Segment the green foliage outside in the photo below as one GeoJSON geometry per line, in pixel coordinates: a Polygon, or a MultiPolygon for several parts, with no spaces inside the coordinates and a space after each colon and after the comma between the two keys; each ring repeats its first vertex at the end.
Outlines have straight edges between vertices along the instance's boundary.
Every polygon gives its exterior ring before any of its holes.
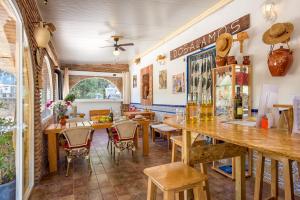
{"type": "MultiPolygon", "coordinates": [[[[1,117],[0,118],[0,184],[4,184],[9,182],[15,179],[15,151],[13,143],[13,127],[15,123],[12,120],[1,117]]],[[[4,102],[0,102],[0,108],[5,108],[4,102]]]]}
{"type": "Polygon", "coordinates": [[[76,99],[105,99],[107,98],[105,94],[105,88],[112,87],[114,87],[111,83],[106,80],[98,78],[90,78],[92,79],[87,79],[80,82],[76,85],[70,90],[70,94],[74,94],[76,97],[76,99]]]}

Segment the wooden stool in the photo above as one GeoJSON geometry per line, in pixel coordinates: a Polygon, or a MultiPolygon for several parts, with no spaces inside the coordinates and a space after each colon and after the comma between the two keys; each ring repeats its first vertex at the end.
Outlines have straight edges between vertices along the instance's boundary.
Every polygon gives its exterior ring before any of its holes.
{"type": "Polygon", "coordinates": [[[207,180],[207,176],[199,172],[195,169],[181,162],[176,162],[144,169],[144,173],[148,176],[148,185],[147,200],[156,200],[156,191],[157,187],[163,191],[163,200],[176,200],[179,196],[179,192],[186,190],[193,189],[194,195],[194,200],[200,200],[204,199],[204,194],[203,182],[207,180]]]}
{"type": "Polygon", "coordinates": [[[254,200],[261,200],[262,198],[263,181],[264,175],[264,168],[265,158],[266,156],[271,157],[271,197],[268,199],[272,199],[277,200],[278,198],[278,161],[281,161],[283,164],[283,171],[284,181],[285,189],[284,187],[285,195],[285,200],[293,200],[294,198],[293,178],[292,169],[292,160],[291,160],[287,158],[277,156],[275,157],[267,155],[263,155],[265,154],[259,152],[258,155],[256,169],[255,187],[254,196],[254,200]]]}
{"type": "Polygon", "coordinates": [[[183,131],[181,129],[177,129],[169,126],[167,125],[162,124],[162,125],[155,127],[153,125],[152,134],[152,139],[154,143],[155,141],[155,132],[160,133],[162,135],[166,135],[167,137],[168,144],[168,148],[171,149],[171,139],[170,141],[171,135],[178,134],[179,134],[183,131]]]}

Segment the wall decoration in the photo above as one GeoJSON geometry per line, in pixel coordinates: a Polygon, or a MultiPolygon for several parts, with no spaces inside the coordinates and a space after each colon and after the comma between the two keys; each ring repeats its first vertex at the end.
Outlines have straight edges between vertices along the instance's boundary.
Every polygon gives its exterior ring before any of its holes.
{"type": "Polygon", "coordinates": [[[187,57],[188,66],[187,67],[187,72],[188,96],[190,96],[195,101],[201,101],[203,96],[208,99],[212,100],[213,89],[212,82],[213,82],[212,77],[212,69],[216,67],[215,59],[216,55],[216,50],[215,45],[214,47],[207,49],[195,54],[193,54],[187,57]]]}
{"type": "Polygon", "coordinates": [[[159,72],[159,89],[167,89],[167,70],[162,70],[160,71],[159,72]]]}
{"type": "Polygon", "coordinates": [[[144,105],[152,105],[153,101],[153,66],[151,65],[146,67],[142,69],[141,70],[141,93],[140,91],[141,97],[141,104],[144,105]]]}
{"type": "Polygon", "coordinates": [[[184,73],[179,73],[181,74],[173,75],[172,79],[173,85],[172,87],[174,88],[172,90],[174,94],[179,93],[184,93],[185,91],[185,80],[184,73]]]}
{"type": "Polygon", "coordinates": [[[245,30],[249,28],[250,26],[250,14],[248,14],[234,21],[207,34],[196,39],[177,48],[171,51],[170,52],[170,60],[173,60],[180,57],[192,52],[198,50],[216,42],[216,39],[223,33],[229,33],[232,35],[236,34],[245,30]]]}
{"type": "Polygon", "coordinates": [[[137,75],[133,75],[133,80],[132,78],[133,82],[132,80],[133,86],[133,88],[136,88],[137,86],[137,75]]]}

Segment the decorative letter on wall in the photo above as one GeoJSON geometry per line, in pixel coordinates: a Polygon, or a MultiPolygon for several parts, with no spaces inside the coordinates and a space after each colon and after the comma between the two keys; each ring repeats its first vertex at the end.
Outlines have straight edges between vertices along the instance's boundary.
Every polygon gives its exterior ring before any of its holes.
{"type": "Polygon", "coordinates": [[[146,105],[147,106],[152,105],[153,101],[153,65],[151,65],[146,67],[142,69],[141,70],[140,76],[141,78],[141,91],[140,89],[141,103],[142,105],[146,105]]]}

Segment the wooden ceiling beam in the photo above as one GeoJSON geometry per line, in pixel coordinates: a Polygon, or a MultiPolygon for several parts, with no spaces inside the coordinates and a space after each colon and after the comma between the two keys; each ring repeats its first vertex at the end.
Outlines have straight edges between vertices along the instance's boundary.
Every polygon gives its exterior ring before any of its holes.
{"type": "Polygon", "coordinates": [[[82,71],[99,72],[106,72],[115,73],[128,72],[129,70],[129,65],[127,64],[62,64],[61,69],[68,68],[69,70],[76,71],[82,71]]]}

